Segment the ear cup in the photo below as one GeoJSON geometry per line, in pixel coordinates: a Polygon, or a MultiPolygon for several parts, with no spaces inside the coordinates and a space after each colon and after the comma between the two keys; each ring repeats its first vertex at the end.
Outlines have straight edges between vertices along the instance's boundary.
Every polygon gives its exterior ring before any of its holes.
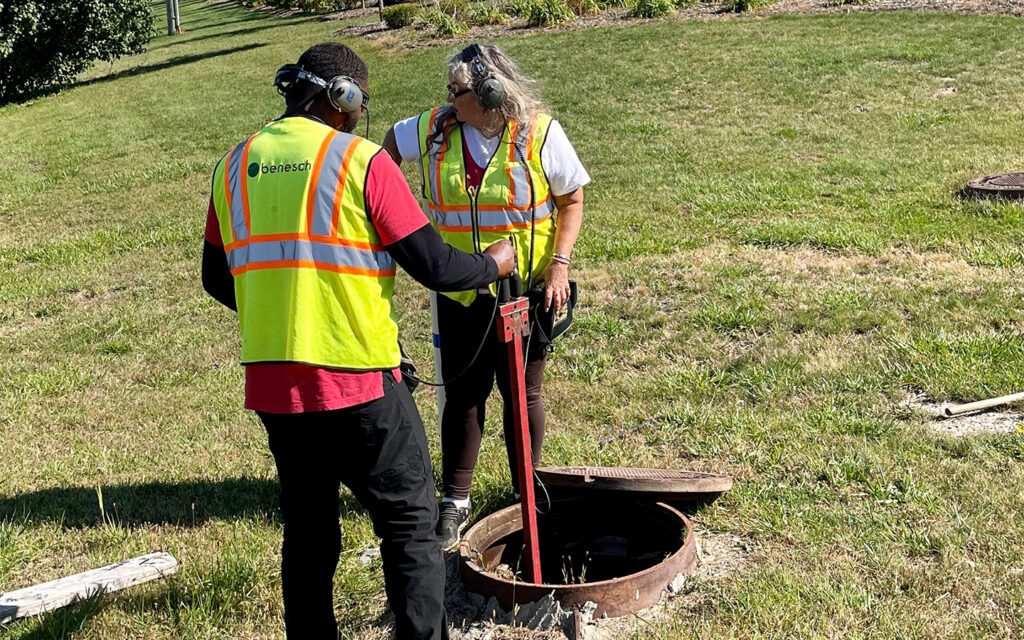
{"type": "Polygon", "coordinates": [[[327,89],[329,99],[333,106],[340,111],[349,113],[357,111],[364,107],[368,99],[353,79],[348,77],[340,76],[332,79],[327,89]]]}
{"type": "Polygon", "coordinates": [[[506,93],[504,85],[497,79],[489,75],[479,80],[473,88],[478,101],[483,108],[488,109],[496,109],[501,107],[505,100],[506,93]]]}

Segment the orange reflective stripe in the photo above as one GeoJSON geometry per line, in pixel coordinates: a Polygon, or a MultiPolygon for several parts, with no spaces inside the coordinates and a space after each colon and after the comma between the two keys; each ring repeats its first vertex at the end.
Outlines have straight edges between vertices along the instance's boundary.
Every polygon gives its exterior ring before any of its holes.
{"type": "Polygon", "coordinates": [[[325,138],[320,147],[313,167],[310,176],[311,176],[309,190],[307,196],[307,220],[306,229],[307,233],[312,232],[316,200],[316,193],[318,182],[317,176],[319,176],[324,158],[331,141],[338,132],[332,130],[325,138]]]}
{"type": "Polygon", "coordinates": [[[330,236],[336,236],[338,232],[338,226],[340,218],[340,212],[343,199],[346,190],[345,184],[350,163],[359,142],[358,138],[353,138],[345,152],[337,179],[337,186],[335,190],[332,208],[332,213],[330,231],[330,236]]]}
{"type": "Polygon", "coordinates": [[[329,271],[341,274],[375,277],[395,277],[396,269],[374,270],[312,261],[298,260],[282,260],[280,261],[250,263],[231,271],[233,276],[242,274],[251,271],[285,268],[305,268],[329,271]]]}
{"type": "Polygon", "coordinates": [[[305,240],[337,245],[373,251],[384,251],[385,247],[381,244],[362,242],[338,237],[324,236],[302,232],[298,233],[268,234],[251,237],[225,245],[224,249],[228,251],[257,242],[272,241],[305,240]]]}

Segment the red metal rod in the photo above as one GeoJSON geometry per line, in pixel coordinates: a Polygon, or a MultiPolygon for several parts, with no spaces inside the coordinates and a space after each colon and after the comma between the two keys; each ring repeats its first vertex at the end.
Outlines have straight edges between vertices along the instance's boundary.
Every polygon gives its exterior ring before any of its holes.
{"type": "Polygon", "coordinates": [[[535,492],[532,474],[533,466],[527,408],[523,351],[523,335],[528,332],[528,299],[518,298],[500,306],[499,339],[507,344],[514,425],[517,462],[516,467],[519,482],[523,529],[526,580],[534,584],[543,584],[538,540],[535,492]]]}

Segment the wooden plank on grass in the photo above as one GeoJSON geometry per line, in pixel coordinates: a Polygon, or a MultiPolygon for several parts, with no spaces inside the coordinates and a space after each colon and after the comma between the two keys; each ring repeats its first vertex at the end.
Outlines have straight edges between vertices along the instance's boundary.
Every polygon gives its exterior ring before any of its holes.
{"type": "Polygon", "coordinates": [[[114,592],[175,573],[178,569],[178,561],[166,552],[156,552],[31,587],[0,594],[0,624],[5,624],[18,619],[54,610],[101,594],[114,592]]]}

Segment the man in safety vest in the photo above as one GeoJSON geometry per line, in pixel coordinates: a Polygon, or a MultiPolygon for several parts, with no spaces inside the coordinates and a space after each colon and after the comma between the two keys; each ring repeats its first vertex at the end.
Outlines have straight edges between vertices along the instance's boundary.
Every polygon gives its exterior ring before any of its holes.
{"type": "Polygon", "coordinates": [[[343,482],[370,513],[381,547],[386,589],[399,639],[447,638],[443,598],[445,571],[434,529],[437,516],[429,454],[421,418],[399,371],[400,354],[391,302],[396,262],[421,284],[438,291],[459,291],[484,286],[510,273],[516,256],[509,242],[493,245],[481,254],[464,253],[445,244],[421,211],[398,167],[378,145],[351,134],[368,102],[366,65],[349,48],[335,42],[311,46],[295,64],[280,68],[274,83],[286,101],[286,113],[231,149],[215,167],[203,258],[203,286],[212,297],[238,312],[245,372],[245,407],[256,411],[265,427],[280,479],[283,522],[282,583],[287,637],[306,640],[335,639],[339,633],[333,610],[333,578],[339,558],[338,489],[343,482]]]}

